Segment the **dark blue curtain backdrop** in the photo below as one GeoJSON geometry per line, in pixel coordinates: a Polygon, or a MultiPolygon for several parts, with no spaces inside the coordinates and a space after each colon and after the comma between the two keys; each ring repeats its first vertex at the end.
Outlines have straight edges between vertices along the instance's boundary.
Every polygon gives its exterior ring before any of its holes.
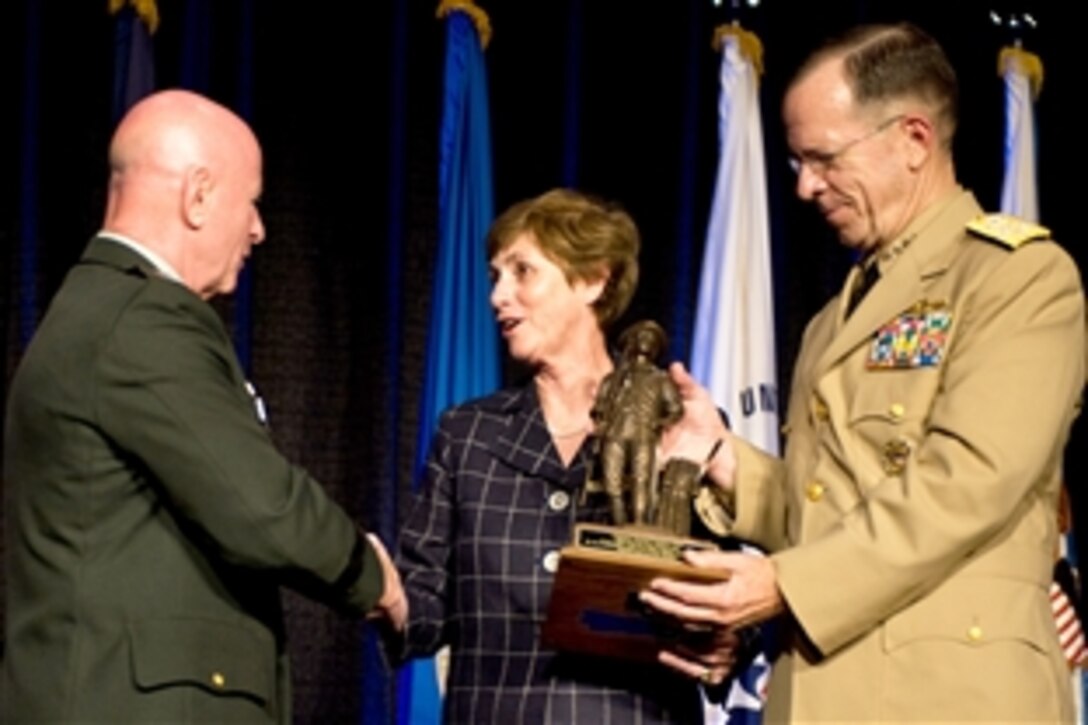
{"type": "MultiPolygon", "coordinates": [[[[153,39],[156,86],[200,89],[249,119],[266,148],[264,212],[269,238],[251,258],[246,280],[235,298],[217,303],[235,335],[241,356],[268,404],[273,432],[286,455],[311,470],[358,520],[390,541],[411,498],[438,219],[438,142],[444,26],[427,0],[300,4],[230,0],[158,0],[162,24],[153,39]]],[[[639,3],[623,0],[477,1],[489,14],[495,34],[487,51],[496,210],[553,186],[572,185],[625,204],[644,232],[643,278],[628,320],[653,316],[669,328],[676,357],[686,357],[717,153],[717,56],[710,46],[714,25],[730,19],[709,0],[639,3]]],[[[1041,217],[1082,264],[1086,261],[1079,181],[1088,161],[1079,110],[1084,68],[1077,3],[908,0],[767,0],[741,18],[764,42],[766,73],[762,82],[782,398],[804,323],[840,285],[848,259],[814,212],[795,201],[777,110],[791,70],[820,39],[859,21],[914,20],[944,43],[962,77],[964,110],[956,150],[962,182],[994,208],[1001,180],[1003,94],[995,63],[1003,38],[988,25],[990,7],[1034,12],[1041,25],[1024,43],[1043,58],[1047,75],[1037,108],[1041,217]]],[[[61,279],[100,224],[105,195],[107,145],[113,124],[115,22],[102,0],[74,3],[10,0],[0,7],[0,236],[0,338],[6,346],[0,400],[24,344],[61,279]]],[[[297,723],[392,722],[394,684],[362,622],[348,621],[289,592],[287,602],[295,681],[297,723]]],[[[1079,524],[1087,532],[1082,435],[1078,432],[1066,472],[1079,524]]]]}

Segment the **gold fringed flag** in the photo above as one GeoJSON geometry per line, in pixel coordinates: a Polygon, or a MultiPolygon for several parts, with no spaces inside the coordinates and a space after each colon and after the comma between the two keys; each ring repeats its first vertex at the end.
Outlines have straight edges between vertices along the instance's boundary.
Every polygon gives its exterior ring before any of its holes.
{"type": "Polygon", "coordinates": [[[160,22],[160,17],[157,5],[156,0],[108,0],[108,9],[111,15],[115,15],[119,12],[126,6],[131,6],[136,14],[145,24],[151,34],[155,34],[160,22]]]}

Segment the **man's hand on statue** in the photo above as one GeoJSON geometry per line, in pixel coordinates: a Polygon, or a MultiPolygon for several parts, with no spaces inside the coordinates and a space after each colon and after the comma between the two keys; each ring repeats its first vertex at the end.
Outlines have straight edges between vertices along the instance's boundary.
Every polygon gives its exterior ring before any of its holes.
{"type": "Polygon", "coordinates": [[[736,459],[731,440],[731,435],[708,391],[696,382],[681,363],[675,362],[669,368],[669,374],[678,389],[683,402],[684,412],[680,420],[662,433],[657,459],[662,465],[671,458],[682,458],[694,461],[704,467],[704,473],[720,486],[727,489],[732,488],[736,465],[736,459]]]}

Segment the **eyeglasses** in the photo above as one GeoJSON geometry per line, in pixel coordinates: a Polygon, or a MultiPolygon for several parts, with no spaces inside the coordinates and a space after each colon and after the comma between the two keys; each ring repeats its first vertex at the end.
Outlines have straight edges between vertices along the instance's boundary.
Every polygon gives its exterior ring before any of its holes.
{"type": "Polygon", "coordinates": [[[814,174],[823,175],[833,168],[840,159],[850,150],[860,144],[874,137],[904,118],[905,114],[898,114],[887,119],[876,126],[869,132],[846,143],[835,151],[828,152],[814,151],[805,151],[800,154],[791,156],[788,161],[791,168],[795,174],[799,174],[806,165],[814,174]]]}

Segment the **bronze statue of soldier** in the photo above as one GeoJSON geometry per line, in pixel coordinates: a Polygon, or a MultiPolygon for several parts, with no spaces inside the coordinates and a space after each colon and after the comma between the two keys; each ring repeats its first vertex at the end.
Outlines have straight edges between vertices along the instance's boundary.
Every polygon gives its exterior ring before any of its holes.
{"type": "Polygon", "coordinates": [[[572,544],[562,549],[546,620],[541,631],[542,647],[655,663],[662,648],[686,633],[677,632],[672,622],[648,616],[637,604],[637,594],[657,575],[689,580],[716,582],[729,578],[723,572],[695,568],[683,561],[684,550],[716,548],[714,543],[691,537],[693,500],[702,477],[703,464],[678,458],[669,460],[658,475],[657,450],[663,432],[683,416],[683,404],[678,389],[668,373],[655,364],[667,342],[664,330],[653,321],[640,321],[625,330],[618,340],[621,354],[614,370],[601,381],[592,410],[594,462],[588,468],[583,495],[606,494],[612,523],[582,522],[576,525],[572,544]]]}
{"type": "Polygon", "coordinates": [[[591,413],[595,423],[595,450],[599,457],[603,490],[608,494],[613,524],[653,526],[685,537],[689,534],[691,500],[698,477],[698,465],[692,470],[682,462],[669,462],[659,486],[656,459],[656,450],[663,430],[678,420],[683,414],[682,402],[677,388],[667,373],[658,367],[655,362],[667,344],[666,333],[656,322],[645,320],[631,325],[618,339],[621,357],[615,369],[603,380],[591,413]],[[626,502],[630,498],[630,513],[626,502]]]}

